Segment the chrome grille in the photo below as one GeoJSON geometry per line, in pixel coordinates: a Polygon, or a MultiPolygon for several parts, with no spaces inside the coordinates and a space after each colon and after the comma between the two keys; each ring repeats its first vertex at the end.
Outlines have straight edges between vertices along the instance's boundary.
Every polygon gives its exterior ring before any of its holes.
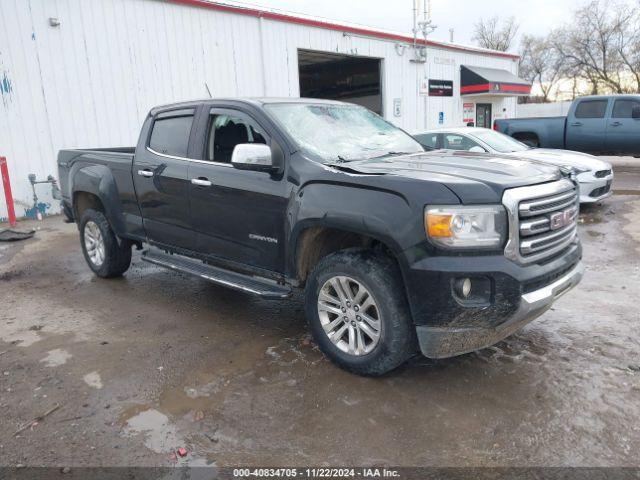
{"type": "Polygon", "coordinates": [[[556,182],[507,190],[504,195],[503,202],[509,213],[509,240],[505,249],[505,256],[521,263],[528,263],[548,258],[561,251],[575,240],[577,233],[577,222],[579,210],[578,197],[578,190],[575,184],[566,178],[556,182]]]}

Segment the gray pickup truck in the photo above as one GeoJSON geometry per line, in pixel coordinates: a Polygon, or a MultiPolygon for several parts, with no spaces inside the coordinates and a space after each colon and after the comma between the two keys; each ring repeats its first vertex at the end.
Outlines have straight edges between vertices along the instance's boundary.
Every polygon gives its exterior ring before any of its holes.
{"type": "Polygon", "coordinates": [[[78,224],[81,246],[88,265],[99,277],[119,277],[130,267],[132,247],[143,248],[142,260],[262,297],[276,299],[286,297],[295,289],[304,290],[306,316],[317,344],[330,359],[350,372],[377,376],[399,366],[418,349],[429,358],[444,358],[479,349],[503,339],[548,310],[556,299],[580,282],[583,273],[581,245],[577,234],[578,188],[567,170],[498,155],[447,151],[427,152],[410,136],[361,106],[311,99],[215,99],[155,107],[144,122],[137,148],[61,150],[58,159],[64,209],[78,224]]]}
{"type": "Polygon", "coordinates": [[[571,106],[567,117],[528,118],[496,120],[494,125],[495,129],[531,146],[535,147],[573,150],[586,153],[640,156],[640,95],[611,95],[609,96],[589,96],[576,99],[571,106]]]}

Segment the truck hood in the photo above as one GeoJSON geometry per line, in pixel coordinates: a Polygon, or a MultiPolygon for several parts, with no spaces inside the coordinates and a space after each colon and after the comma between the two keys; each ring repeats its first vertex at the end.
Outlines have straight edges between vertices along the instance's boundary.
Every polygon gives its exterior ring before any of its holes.
{"type": "Polygon", "coordinates": [[[552,165],[574,167],[583,170],[594,171],[611,169],[611,165],[607,162],[603,161],[592,155],[574,151],[554,149],[532,149],[527,151],[510,154],[510,156],[529,159],[548,163],[552,165]]]}
{"type": "Polygon", "coordinates": [[[334,166],[341,169],[366,174],[381,174],[399,176],[419,180],[442,183],[457,195],[463,203],[499,203],[505,189],[526,185],[530,185],[552,181],[562,178],[560,170],[553,166],[502,155],[446,150],[431,151],[358,161],[352,161],[334,166]]]}

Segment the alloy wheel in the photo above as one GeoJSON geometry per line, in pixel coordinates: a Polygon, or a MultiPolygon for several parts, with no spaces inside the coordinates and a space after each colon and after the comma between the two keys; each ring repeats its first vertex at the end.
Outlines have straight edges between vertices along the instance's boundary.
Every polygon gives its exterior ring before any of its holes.
{"type": "Polygon", "coordinates": [[[348,276],[334,276],[326,281],[320,290],[318,298],[318,311],[321,324],[325,333],[333,344],[342,351],[350,355],[359,356],[365,355],[373,351],[380,341],[381,331],[381,323],[380,312],[375,300],[371,294],[363,284],[348,276]]]}
{"type": "Polygon", "coordinates": [[[94,266],[99,267],[102,265],[105,259],[105,248],[103,236],[97,224],[93,221],[89,221],[85,224],[84,231],[84,242],[87,255],[94,266]]]}

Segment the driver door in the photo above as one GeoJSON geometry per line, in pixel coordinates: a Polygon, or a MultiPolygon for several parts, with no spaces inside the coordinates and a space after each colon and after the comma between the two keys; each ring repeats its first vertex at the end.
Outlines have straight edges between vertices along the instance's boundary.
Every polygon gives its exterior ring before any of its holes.
{"type": "Polygon", "coordinates": [[[262,126],[246,113],[238,110],[213,108],[205,120],[206,126],[203,160],[189,163],[190,188],[189,193],[191,226],[196,235],[196,251],[212,257],[276,272],[284,272],[285,214],[287,204],[286,183],[282,176],[274,177],[271,173],[235,169],[231,163],[231,157],[236,144],[259,143],[271,145],[271,137],[262,126]]]}

